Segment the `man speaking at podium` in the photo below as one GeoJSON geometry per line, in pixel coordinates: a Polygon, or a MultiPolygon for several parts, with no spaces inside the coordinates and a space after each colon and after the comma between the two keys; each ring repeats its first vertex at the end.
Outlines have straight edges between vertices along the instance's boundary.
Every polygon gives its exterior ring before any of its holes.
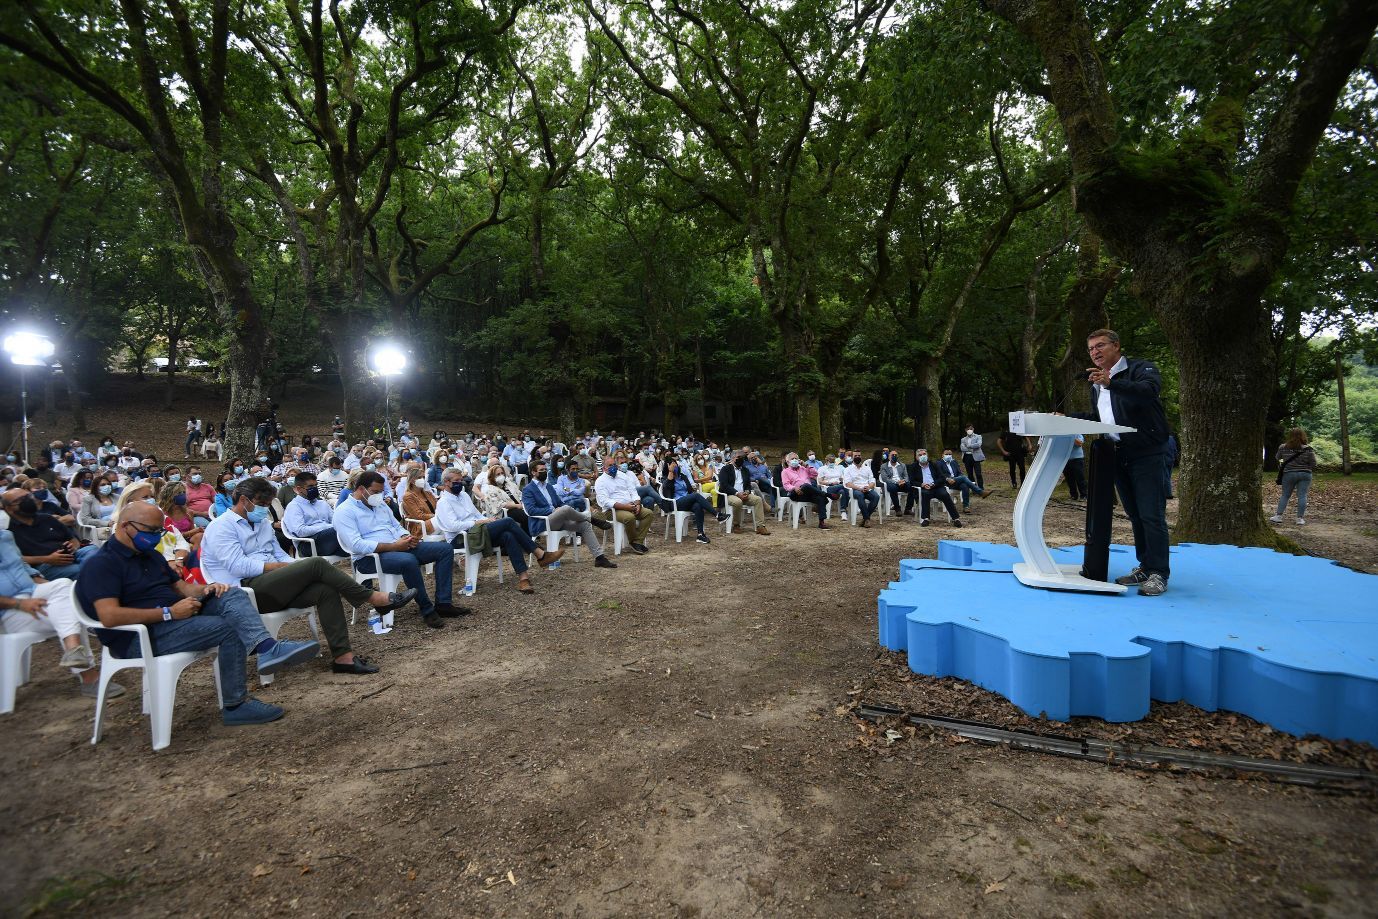
{"type": "Polygon", "coordinates": [[[1076,415],[1081,418],[1137,428],[1135,433],[1103,435],[1117,441],[1115,455],[1115,484],[1123,506],[1131,522],[1138,564],[1129,575],[1115,579],[1120,585],[1137,586],[1141,596],[1158,596],[1166,591],[1169,574],[1169,538],[1166,517],[1166,492],[1162,468],[1168,433],[1166,415],[1160,398],[1161,378],[1158,369],[1148,360],[1129,360],[1122,355],[1119,335],[1108,329],[1099,329],[1088,334],[1088,351],[1094,367],[1087,369],[1095,412],[1076,415]]]}

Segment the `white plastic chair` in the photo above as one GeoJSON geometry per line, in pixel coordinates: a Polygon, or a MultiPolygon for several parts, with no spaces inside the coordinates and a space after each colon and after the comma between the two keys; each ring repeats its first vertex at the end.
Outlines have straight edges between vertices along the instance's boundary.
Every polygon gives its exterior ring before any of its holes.
{"type": "Polygon", "coordinates": [[[675,539],[677,543],[682,541],[687,531],[687,522],[693,516],[691,512],[678,509],[677,503],[666,498],[664,502],[657,502],[657,507],[663,514],[666,522],[664,539],[668,542],[670,530],[673,523],[675,533],[675,539]],[[665,507],[667,501],[672,509],[667,511],[665,507]]]}
{"type": "MultiPolygon", "coordinates": [[[[259,613],[263,625],[271,637],[276,640],[282,626],[292,619],[305,617],[314,640],[322,643],[317,607],[306,607],[304,608],[289,608],[269,613],[259,613]]],[[[267,686],[273,683],[275,675],[259,673],[260,685],[267,686]]],[[[258,609],[255,593],[252,588],[240,587],[248,595],[256,610],[258,609]]]]}
{"type": "MultiPolygon", "coordinates": [[[[618,555],[622,554],[622,549],[624,544],[629,544],[629,539],[624,524],[617,520],[615,513],[608,519],[613,525],[610,532],[613,534],[614,554],[618,555]]],[[[606,553],[607,544],[609,531],[604,531],[602,542],[602,547],[606,553]]]]}
{"type": "Polygon", "coordinates": [[[33,632],[0,633],[0,715],[13,713],[18,688],[28,682],[30,677],[32,646],[50,638],[57,637],[53,633],[33,632]]]}
{"type": "Polygon", "coordinates": [[[530,520],[541,521],[546,525],[542,535],[546,542],[545,551],[551,552],[556,551],[563,540],[568,539],[571,543],[572,550],[571,555],[574,560],[578,561],[578,548],[582,540],[574,530],[552,530],[549,524],[549,515],[530,515],[530,520]]]}
{"type": "MultiPolygon", "coordinates": [[[[79,621],[88,629],[105,628],[132,633],[139,645],[140,656],[127,659],[115,658],[107,647],[102,650],[101,664],[91,744],[97,744],[102,736],[104,705],[110,679],[121,670],[136,668],[143,670],[143,713],[149,715],[153,750],[165,749],[170,743],[173,713],[178,681],[184,669],[199,660],[216,658],[217,648],[160,655],[153,654],[147,626],[141,625],[104,627],[83,608],[74,583],[72,590],[72,603],[79,621]]],[[[223,709],[223,693],[218,666],[213,666],[218,701],[223,709]]]]}
{"type": "MultiPolygon", "coordinates": [[[[462,555],[463,559],[465,578],[464,583],[465,587],[464,592],[466,596],[472,596],[477,588],[477,581],[481,562],[484,557],[482,553],[470,550],[468,532],[461,533],[464,548],[454,549],[454,555],[457,560],[462,555]]],[[[492,548],[497,567],[497,573],[499,584],[505,583],[502,563],[503,557],[502,550],[494,544],[492,548]]]]}

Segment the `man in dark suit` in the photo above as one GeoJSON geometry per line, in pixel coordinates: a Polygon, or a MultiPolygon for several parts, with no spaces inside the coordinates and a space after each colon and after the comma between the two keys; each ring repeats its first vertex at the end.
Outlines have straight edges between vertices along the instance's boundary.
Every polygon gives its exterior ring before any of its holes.
{"type": "Polygon", "coordinates": [[[955,458],[950,448],[945,450],[938,464],[938,472],[944,483],[949,489],[958,489],[961,496],[963,511],[970,507],[970,497],[972,493],[984,498],[987,494],[987,490],[978,485],[967,476],[959,460],[955,458]]]}
{"type": "Polygon", "coordinates": [[[1135,433],[1104,435],[1117,440],[1115,481],[1120,500],[1131,522],[1139,565],[1129,574],[1117,579],[1117,583],[1138,587],[1140,595],[1156,596],[1165,592],[1170,573],[1163,457],[1169,430],[1160,396],[1161,378],[1158,370],[1150,361],[1124,358],[1118,334],[1108,329],[1099,329],[1088,334],[1088,350],[1094,367],[1087,369],[1094,411],[1078,417],[1137,428],[1135,433]]]}

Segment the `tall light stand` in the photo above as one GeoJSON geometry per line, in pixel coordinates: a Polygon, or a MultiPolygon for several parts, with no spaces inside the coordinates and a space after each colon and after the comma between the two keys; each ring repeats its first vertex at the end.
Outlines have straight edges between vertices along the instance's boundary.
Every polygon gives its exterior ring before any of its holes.
{"type": "Polygon", "coordinates": [[[55,345],[48,337],[39,333],[24,331],[19,331],[6,335],[3,341],[3,350],[8,353],[12,362],[19,368],[21,403],[21,432],[23,456],[23,462],[26,467],[30,465],[29,436],[29,425],[27,415],[27,378],[25,370],[26,366],[44,366],[55,352],[55,345]]]}

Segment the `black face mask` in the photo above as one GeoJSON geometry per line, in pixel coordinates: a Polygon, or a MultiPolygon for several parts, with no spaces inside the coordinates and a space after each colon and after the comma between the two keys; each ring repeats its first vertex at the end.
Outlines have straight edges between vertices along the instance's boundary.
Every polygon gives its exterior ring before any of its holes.
{"type": "Polygon", "coordinates": [[[307,487],[305,495],[308,500],[313,502],[319,499],[320,495],[319,488],[315,485],[307,487]]]}
{"type": "Polygon", "coordinates": [[[864,458],[859,456],[855,458],[855,465],[859,466],[863,464],[864,458]]]}
{"type": "Polygon", "coordinates": [[[28,517],[32,517],[36,515],[39,509],[36,499],[31,496],[27,496],[19,500],[17,507],[18,511],[28,517]]]}
{"type": "Polygon", "coordinates": [[[543,470],[536,474],[536,479],[542,482],[546,481],[547,477],[547,471],[543,470]]]}
{"type": "Polygon", "coordinates": [[[465,489],[465,485],[463,481],[452,481],[449,486],[449,489],[452,494],[457,496],[464,493],[465,489]]]}

